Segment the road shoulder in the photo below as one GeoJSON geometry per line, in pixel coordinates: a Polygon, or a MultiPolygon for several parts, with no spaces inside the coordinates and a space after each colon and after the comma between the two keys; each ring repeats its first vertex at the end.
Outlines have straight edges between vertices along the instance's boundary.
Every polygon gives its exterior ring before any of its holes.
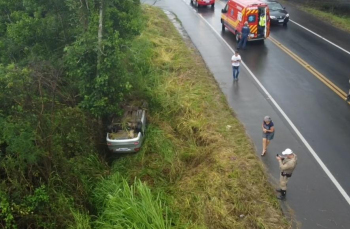
{"type": "Polygon", "coordinates": [[[288,3],[284,1],[284,5],[285,5],[290,15],[291,23],[295,22],[312,31],[316,33],[339,46],[348,51],[350,51],[350,33],[336,27],[329,23],[326,19],[321,19],[311,14],[299,9],[294,4],[288,3]]]}
{"type": "Polygon", "coordinates": [[[287,202],[294,211],[296,217],[302,224],[302,228],[315,228],[321,226],[331,228],[342,228],[350,223],[347,216],[350,212],[348,206],[341,195],[311,155],[284,118],[271,103],[269,96],[264,93],[254,81],[247,69],[242,68],[238,84],[233,83],[231,77],[232,71],[229,63],[232,53],[225,44],[201,19],[196,13],[183,2],[179,0],[175,2],[162,3],[164,8],[169,10],[175,13],[179,19],[214,76],[214,77],[224,93],[229,104],[236,114],[239,119],[245,126],[247,133],[251,138],[257,149],[257,157],[261,149],[261,120],[264,115],[270,115],[276,124],[277,133],[276,137],[271,144],[270,151],[263,160],[272,176],[274,181],[278,181],[279,171],[278,166],[274,155],[288,147],[293,149],[298,154],[299,162],[298,167],[289,185],[288,198],[287,202]]]}

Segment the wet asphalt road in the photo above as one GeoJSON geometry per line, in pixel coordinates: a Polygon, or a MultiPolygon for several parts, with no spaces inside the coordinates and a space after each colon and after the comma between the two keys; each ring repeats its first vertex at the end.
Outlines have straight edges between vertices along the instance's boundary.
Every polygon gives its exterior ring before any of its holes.
{"type": "MultiPolygon", "coordinates": [[[[239,82],[233,84],[230,63],[232,52],[222,40],[221,36],[234,50],[236,46],[234,36],[228,31],[221,33],[220,15],[226,1],[218,1],[214,10],[207,8],[194,9],[189,4],[190,0],[161,0],[157,5],[176,14],[180,21],[216,79],[227,99],[229,104],[245,126],[257,149],[257,154],[261,153],[261,123],[263,116],[270,115],[276,126],[276,135],[269,148],[268,155],[262,159],[265,163],[272,176],[272,182],[276,183],[278,176],[278,165],[274,156],[289,146],[298,154],[298,166],[290,181],[288,188],[288,199],[286,204],[292,208],[297,219],[301,224],[301,228],[350,228],[350,209],[349,205],[293,129],[289,123],[254,79],[248,70],[242,67],[239,82]]],[[[348,176],[350,170],[350,106],[318,79],[278,47],[271,40],[266,40],[264,44],[249,43],[246,50],[240,53],[247,66],[285,113],[311,146],[348,195],[350,194],[350,184],[348,176]]],[[[348,80],[350,75],[350,55],[293,23],[289,23],[287,27],[273,26],[270,35],[311,65],[345,92],[349,86],[348,80]]],[[[301,24],[342,47],[346,50],[350,50],[350,35],[327,25],[314,18],[287,5],[292,20],[301,24]]]]}

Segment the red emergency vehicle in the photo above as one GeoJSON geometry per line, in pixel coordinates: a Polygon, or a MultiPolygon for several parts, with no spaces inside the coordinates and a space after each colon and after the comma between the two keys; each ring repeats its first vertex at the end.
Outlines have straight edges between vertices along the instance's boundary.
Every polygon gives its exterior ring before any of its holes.
{"type": "Polygon", "coordinates": [[[236,35],[236,40],[239,41],[241,32],[245,22],[247,21],[250,28],[250,33],[248,41],[260,40],[264,40],[269,36],[270,32],[270,24],[269,9],[267,4],[261,1],[257,0],[229,0],[226,5],[224,9],[222,9],[221,21],[222,25],[222,29],[224,32],[226,28],[236,35]],[[261,15],[265,15],[265,26],[260,26],[261,15]]]}
{"type": "Polygon", "coordinates": [[[215,0],[191,0],[191,4],[195,6],[196,7],[202,6],[206,6],[211,5],[213,8],[215,4],[215,0]]]}

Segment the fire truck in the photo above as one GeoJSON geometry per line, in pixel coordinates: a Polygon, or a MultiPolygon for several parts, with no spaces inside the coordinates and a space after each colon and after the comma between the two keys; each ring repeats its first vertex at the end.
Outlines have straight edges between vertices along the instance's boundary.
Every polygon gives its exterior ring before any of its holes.
{"type": "Polygon", "coordinates": [[[192,5],[198,8],[200,6],[206,6],[211,5],[212,8],[214,8],[215,2],[215,0],[191,0],[191,5],[192,5]]]}
{"type": "Polygon", "coordinates": [[[224,32],[226,28],[234,34],[236,35],[237,43],[240,39],[241,31],[244,25],[244,22],[248,22],[248,25],[250,29],[249,40],[250,41],[260,40],[264,41],[268,37],[270,33],[270,24],[269,9],[267,4],[261,1],[257,0],[229,0],[226,5],[224,9],[222,9],[221,20],[222,25],[222,29],[224,32]],[[260,26],[261,16],[265,17],[265,26],[260,26]]]}

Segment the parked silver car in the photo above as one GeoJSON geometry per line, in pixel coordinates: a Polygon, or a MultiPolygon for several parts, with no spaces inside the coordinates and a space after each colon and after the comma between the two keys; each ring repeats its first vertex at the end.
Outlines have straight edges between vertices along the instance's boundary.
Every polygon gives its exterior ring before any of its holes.
{"type": "Polygon", "coordinates": [[[127,153],[138,152],[141,148],[145,136],[146,124],[146,107],[144,102],[143,106],[129,106],[125,108],[125,112],[123,117],[117,117],[113,118],[111,123],[108,127],[108,132],[106,137],[107,143],[109,150],[115,153],[127,153]]]}

